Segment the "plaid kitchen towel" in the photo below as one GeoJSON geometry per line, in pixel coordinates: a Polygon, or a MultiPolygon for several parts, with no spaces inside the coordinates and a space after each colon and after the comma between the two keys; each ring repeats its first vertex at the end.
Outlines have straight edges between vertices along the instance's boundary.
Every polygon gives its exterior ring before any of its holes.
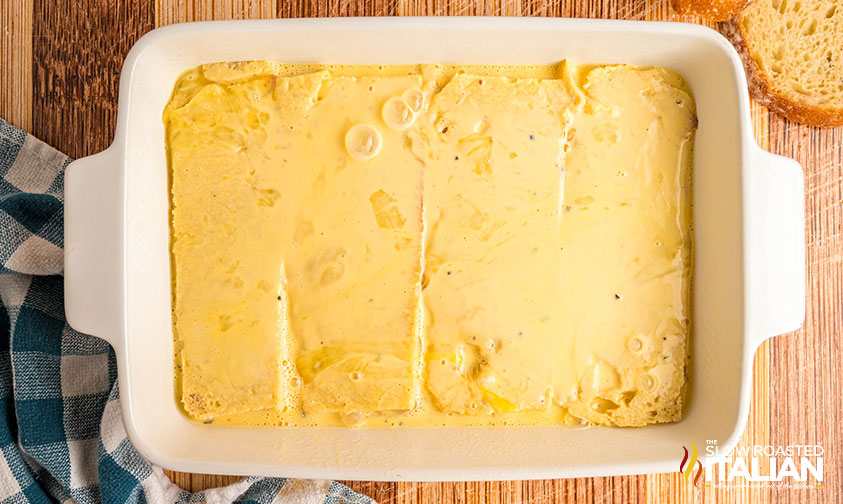
{"type": "Polygon", "coordinates": [[[237,503],[366,504],[374,502],[336,482],[253,477],[230,486],[191,494],[177,487],[156,467],[138,455],[126,436],[119,406],[115,357],[112,348],[102,340],[76,332],[65,322],[63,302],[63,179],[69,158],[0,119],[0,329],[0,454],[0,503],[50,502],[165,503],[237,503]]]}

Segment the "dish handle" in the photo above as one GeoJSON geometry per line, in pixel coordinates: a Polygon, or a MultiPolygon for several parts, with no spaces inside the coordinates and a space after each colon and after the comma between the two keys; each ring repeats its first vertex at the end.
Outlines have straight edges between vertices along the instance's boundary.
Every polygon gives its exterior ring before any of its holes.
{"type": "Polygon", "coordinates": [[[113,146],[97,154],[73,161],[66,169],[65,177],[64,258],[64,292],[66,317],[69,325],[78,331],[105,339],[116,348],[116,337],[122,333],[124,284],[123,265],[123,223],[124,207],[123,170],[118,166],[121,156],[113,146]]]}
{"type": "Polygon", "coordinates": [[[749,168],[745,173],[750,179],[745,181],[747,189],[745,215],[745,277],[747,292],[747,323],[748,333],[756,346],[766,339],[776,335],[796,330],[801,327],[805,317],[806,294],[805,285],[805,205],[802,166],[795,160],[766,152],[759,147],[754,147],[749,168]]]}

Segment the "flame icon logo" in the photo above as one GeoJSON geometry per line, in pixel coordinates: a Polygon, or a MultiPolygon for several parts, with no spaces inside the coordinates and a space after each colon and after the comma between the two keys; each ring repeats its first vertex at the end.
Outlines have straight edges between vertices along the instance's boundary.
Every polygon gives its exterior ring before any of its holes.
{"type": "Polygon", "coordinates": [[[696,486],[698,481],[702,474],[703,470],[702,463],[698,459],[698,452],[697,448],[693,442],[689,442],[692,448],[689,461],[689,453],[687,448],[683,446],[684,456],[679,465],[680,470],[683,474],[685,482],[687,483],[695,466],[698,466],[698,470],[693,480],[693,485],[696,486]]]}

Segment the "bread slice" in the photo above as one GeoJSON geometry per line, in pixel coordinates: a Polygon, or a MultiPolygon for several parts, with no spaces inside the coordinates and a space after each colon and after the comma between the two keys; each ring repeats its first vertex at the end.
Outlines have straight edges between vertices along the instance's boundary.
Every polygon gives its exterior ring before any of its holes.
{"type": "Polygon", "coordinates": [[[564,208],[560,226],[562,258],[559,277],[563,298],[559,305],[565,325],[557,338],[567,352],[574,381],[555,368],[554,402],[567,409],[572,424],[581,423],[630,427],[681,420],[687,375],[692,258],[691,209],[691,174],[696,123],[695,102],[682,76],[662,68],[641,68],[621,64],[582,68],[575,82],[587,99],[581,109],[573,114],[571,134],[565,159],[564,208]]]}
{"type": "Polygon", "coordinates": [[[753,0],[671,0],[671,6],[677,13],[695,15],[714,21],[721,21],[731,19],[750,3],[753,0]]]}
{"type": "Polygon", "coordinates": [[[721,31],[735,45],[746,68],[751,93],[756,100],[793,121],[824,127],[843,125],[843,5],[838,5],[838,0],[758,0],[743,11],[734,19],[720,24],[721,31]]]}
{"type": "Polygon", "coordinates": [[[294,89],[284,93],[285,103],[265,99],[273,109],[282,107],[307,109],[316,99],[322,81],[305,76],[273,80],[269,77],[231,85],[209,82],[199,72],[191,71],[182,76],[164,117],[167,128],[167,144],[171,170],[173,259],[175,279],[173,319],[184,409],[194,419],[207,421],[219,416],[279,408],[283,381],[280,300],[283,235],[274,228],[268,232],[266,222],[276,222],[277,206],[265,204],[271,193],[260,176],[278,166],[256,155],[247,163],[243,153],[260,153],[266,136],[262,122],[248,120],[263,111],[249,97],[270,97],[274,89],[294,89]]]}
{"type": "Polygon", "coordinates": [[[300,131],[304,134],[293,143],[280,145],[283,158],[291,160],[290,168],[300,174],[280,171],[278,187],[286,191],[280,214],[290,216],[292,233],[283,252],[289,302],[289,326],[296,345],[296,368],[303,381],[301,400],[304,413],[340,412],[343,423],[357,425],[373,412],[410,410],[415,406],[418,351],[418,316],[421,264],[423,163],[404,147],[404,130],[385,126],[386,102],[422,85],[420,74],[376,77],[334,75],[320,88],[318,101],[303,115],[300,131]],[[377,132],[381,147],[372,158],[354,158],[353,125],[366,126],[377,132]]]}
{"type": "Polygon", "coordinates": [[[436,154],[425,168],[425,209],[428,229],[423,286],[428,346],[425,384],[439,410],[451,414],[473,414],[494,411],[506,412],[547,409],[554,370],[565,367],[564,352],[555,354],[546,346],[566,330],[557,308],[563,303],[559,262],[559,226],[564,128],[564,113],[570,100],[561,81],[462,74],[454,75],[433,99],[422,126],[411,139],[418,156],[426,160],[430,151],[436,154]]]}

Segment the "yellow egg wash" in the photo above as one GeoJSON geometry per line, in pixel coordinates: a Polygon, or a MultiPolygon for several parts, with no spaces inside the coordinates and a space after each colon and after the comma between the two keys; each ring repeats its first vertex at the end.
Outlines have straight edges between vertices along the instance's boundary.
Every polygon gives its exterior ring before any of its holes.
{"type": "Polygon", "coordinates": [[[204,423],[275,426],[611,425],[632,426],[675,421],[681,417],[690,331],[690,290],[692,259],[691,166],[696,118],[692,94],[680,76],[663,68],[617,65],[480,66],[476,65],[360,66],[243,62],[208,64],[183,73],[164,112],[172,194],[173,309],[176,393],[187,415],[204,423]]]}

